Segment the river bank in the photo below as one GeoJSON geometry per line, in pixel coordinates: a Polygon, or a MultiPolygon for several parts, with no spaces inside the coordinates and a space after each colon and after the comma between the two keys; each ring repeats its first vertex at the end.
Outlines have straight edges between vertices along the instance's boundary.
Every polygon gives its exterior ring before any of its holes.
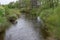
{"type": "Polygon", "coordinates": [[[10,9],[6,7],[0,6],[0,36],[1,34],[0,39],[1,40],[5,39],[2,37],[4,37],[4,33],[7,28],[9,28],[9,26],[13,24],[18,17],[20,16],[20,12],[19,9],[10,9]]]}

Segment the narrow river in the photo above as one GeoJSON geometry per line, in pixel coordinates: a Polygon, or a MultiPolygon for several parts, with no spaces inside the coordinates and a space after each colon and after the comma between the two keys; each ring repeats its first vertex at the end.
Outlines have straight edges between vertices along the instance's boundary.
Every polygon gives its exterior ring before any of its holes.
{"type": "Polygon", "coordinates": [[[33,20],[27,20],[29,19],[25,18],[25,15],[21,15],[21,17],[17,20],[17,24],[13,25],[12,24],[10,28],[6,30],[5,36],[5,40],[43,40],[42,36],[39,32],[39,28],[38,30],[37,28],[36,31],[34,27],[38,26],[37,27],[40,25],[37,25],[38,23],[31,21],[33,20]]]}

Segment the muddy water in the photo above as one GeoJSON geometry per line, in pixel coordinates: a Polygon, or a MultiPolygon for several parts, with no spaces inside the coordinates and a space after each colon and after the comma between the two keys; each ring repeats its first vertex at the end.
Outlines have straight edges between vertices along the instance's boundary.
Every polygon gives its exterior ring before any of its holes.
{"type": "Polygon", "coordinates": [[[5,36],[5,40],[43,40],[42,36],[39,31],[38,26],[41,24],[36,23],[36,21],[29,20],[24,16],[26,15],[21,15],[21,17],[17,20],[17,24],[13,25],[12,24],[10,28],[6,30],[5,36]],[[37,29],[36,30],[36,28],[37,28],[37,29]]]}

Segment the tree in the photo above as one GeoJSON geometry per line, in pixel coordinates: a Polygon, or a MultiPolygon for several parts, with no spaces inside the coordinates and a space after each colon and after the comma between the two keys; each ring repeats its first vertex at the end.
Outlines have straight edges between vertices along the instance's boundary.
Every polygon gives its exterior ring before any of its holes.
{"type": "Polygon", "coordinates": [[[9,7],[7,8],[16,8],[14,6],[14,2],[10,2],[7,6],[9,7]]]}

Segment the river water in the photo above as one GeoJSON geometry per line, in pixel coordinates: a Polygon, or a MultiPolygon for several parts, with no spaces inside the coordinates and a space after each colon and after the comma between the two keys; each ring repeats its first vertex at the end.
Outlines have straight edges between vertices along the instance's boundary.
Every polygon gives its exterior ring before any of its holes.
{"type": "Polygon", "coordinates": [[[31,21],[33,20],[29,20],[24,16],[26,15],[21,15],[21,17],[17,20],[17,24],[11,25],[11,27],[10,28],[6,30],[5,36],[5,40],[43,40],[43,38],[39,31],[40,31],[38,27],[40,25],[36,22],[31,21]]]}

